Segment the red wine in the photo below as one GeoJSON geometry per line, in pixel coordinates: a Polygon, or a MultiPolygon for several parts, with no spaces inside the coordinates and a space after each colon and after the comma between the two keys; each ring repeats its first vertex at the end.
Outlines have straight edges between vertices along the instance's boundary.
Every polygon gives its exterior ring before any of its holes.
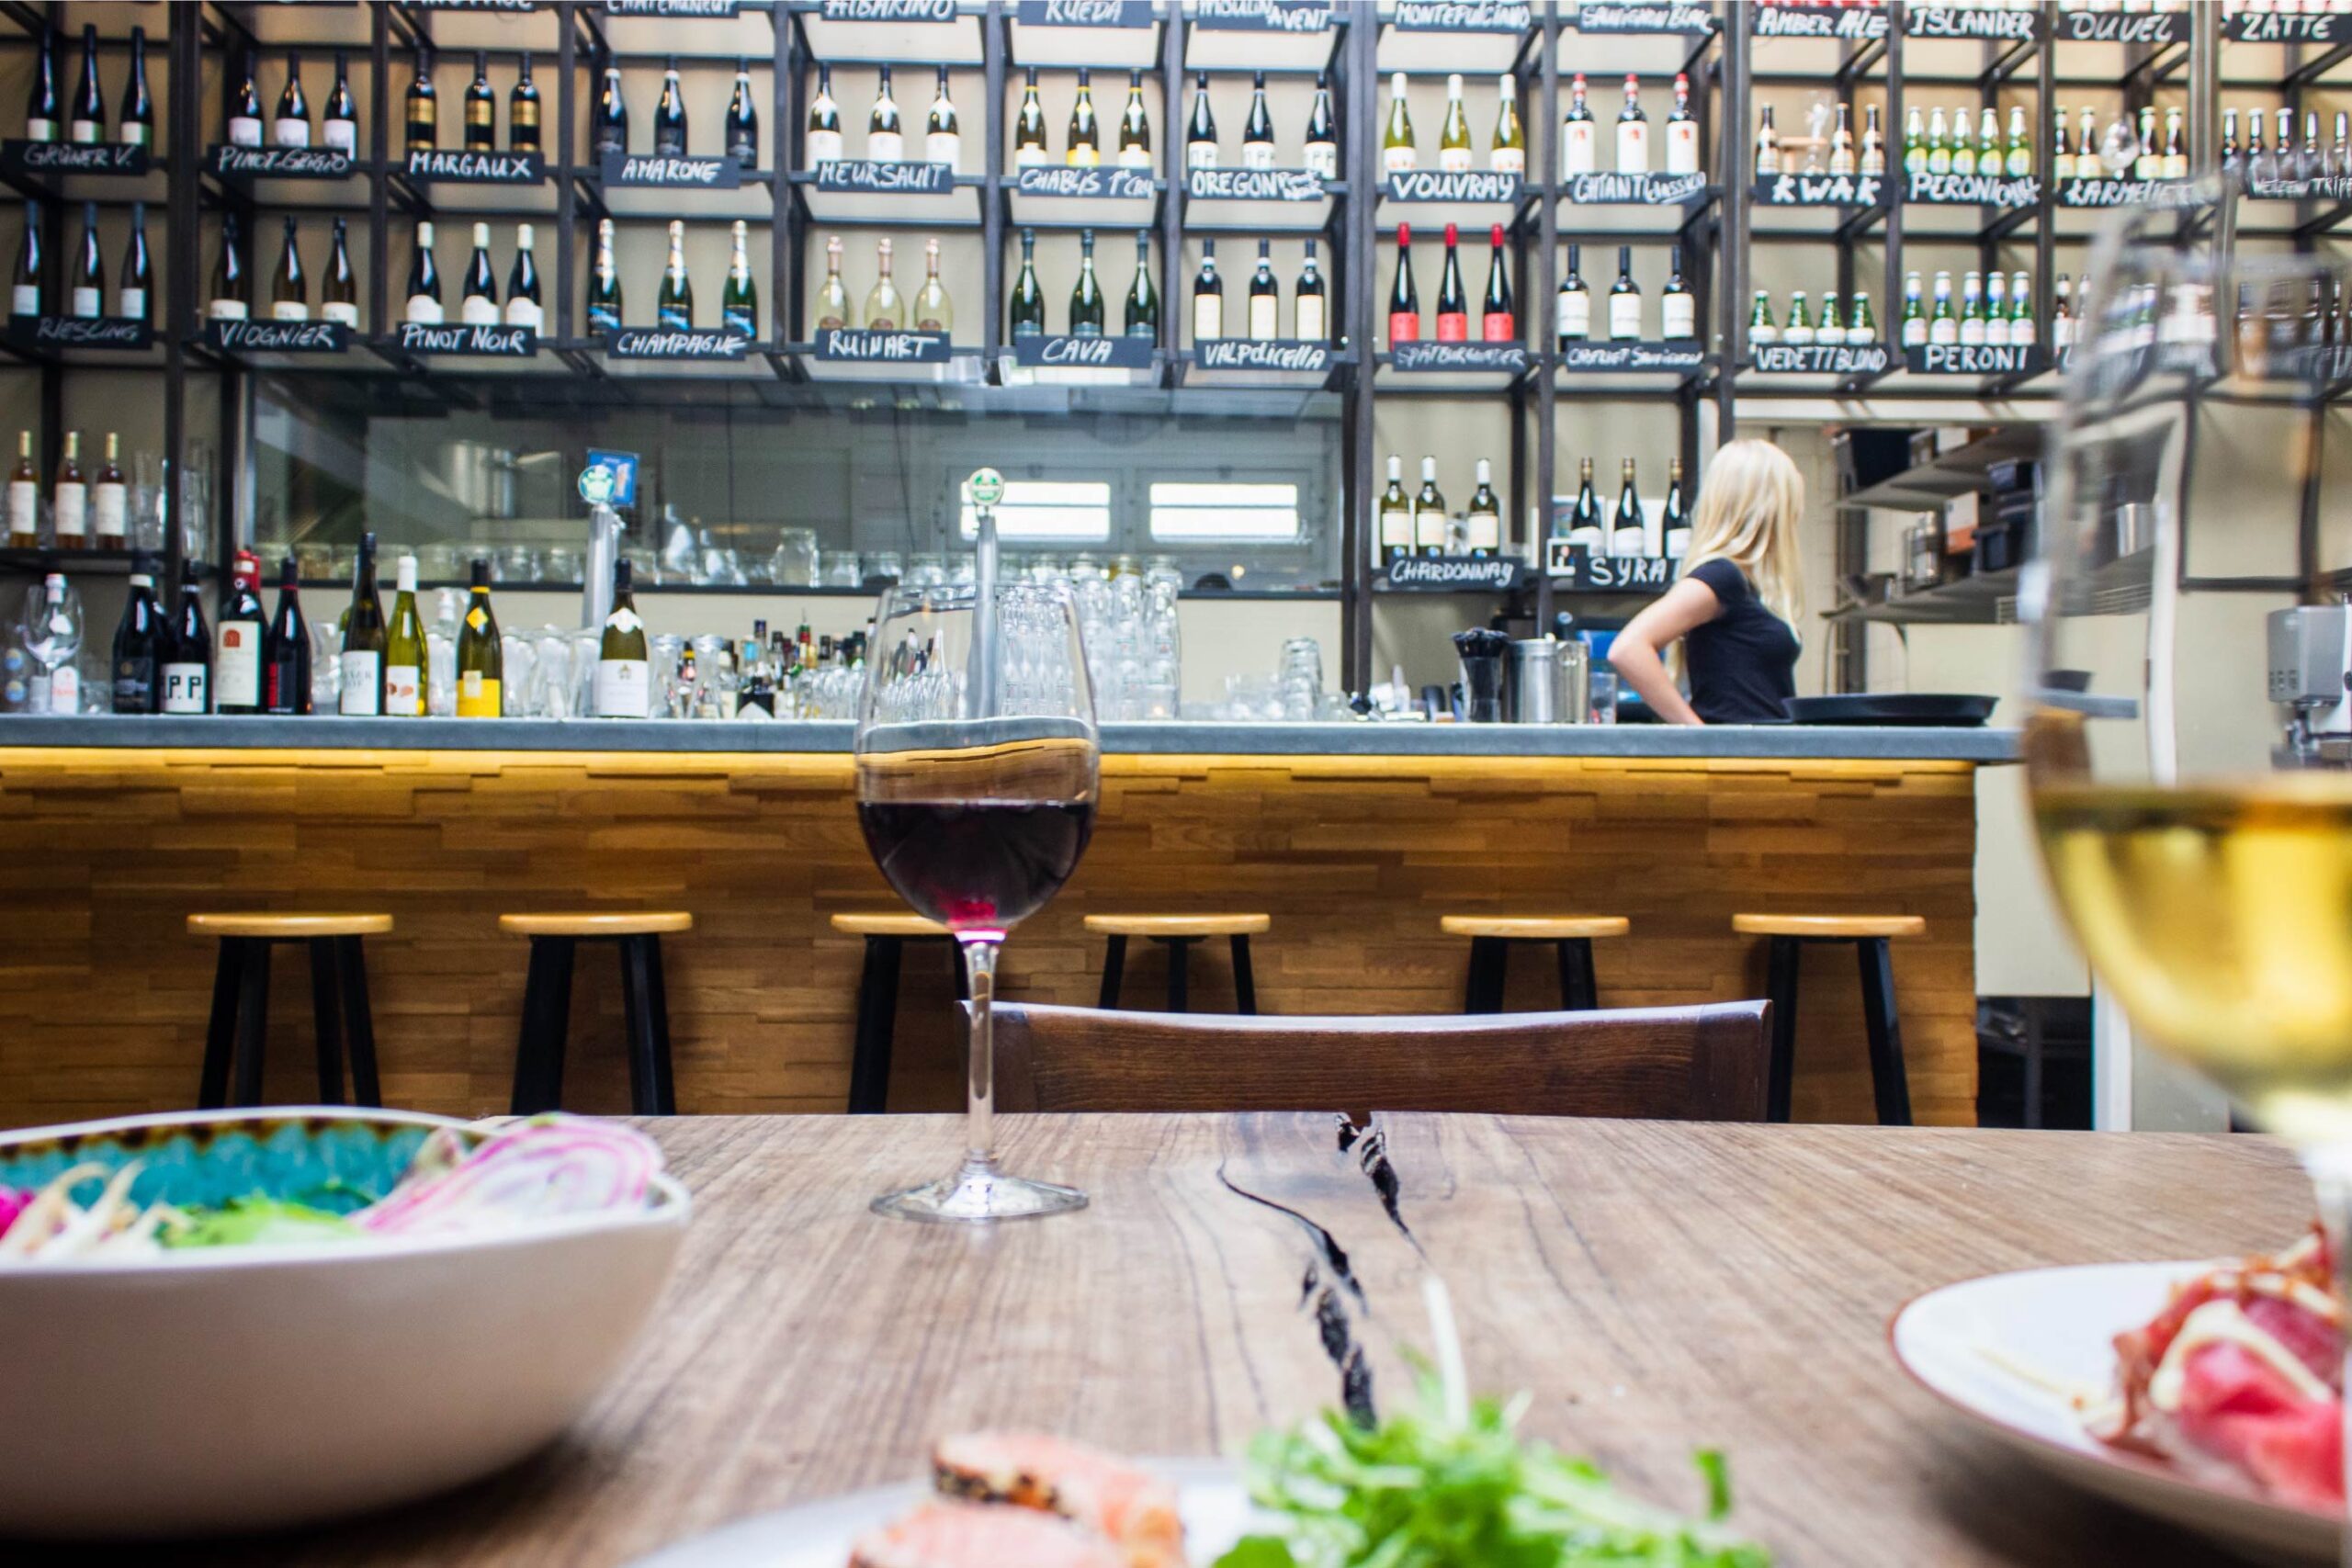
{"type": "Polygon", "coordinates": [[[913,908],[959,932],[1001,932],[1044,907],[1071,874],[1091,836],[1095,804],[1090,799],[1073,802],[906,800],[860,803],[860,819],[870,852],[888,881],[913,908]]]}

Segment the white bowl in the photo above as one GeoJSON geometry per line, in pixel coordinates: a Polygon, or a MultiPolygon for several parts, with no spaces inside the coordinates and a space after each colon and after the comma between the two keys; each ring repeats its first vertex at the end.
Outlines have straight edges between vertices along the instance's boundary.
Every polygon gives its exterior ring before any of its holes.
{"type": "MultiPolygon", "coordinates": [[[[95,1259],[0,1269],[0,1427],[16,1436],[0,1473],[0,1535],[95,1539],[216,1533],[287,1526],[397,1503],[470,1481],[523,1457],[554,1438],[600,1390],[647,1319],[671,1269],[691,1208],[684,1188],[663,1176],[645,1210],[550,1219],[481,1236],[381,1239],[355,1245],[230,1247],[121,1262],[95,1259]]],[[[0,1178],[96,1147],[141,1154],[165,1179],[251,1183],[266,1191],[289,1168],[333,1171],[358,1161],[405,1162],[401,1149],[447,1119],[339,1107],[135,1117],[0,1135],[0,1178]]]]}

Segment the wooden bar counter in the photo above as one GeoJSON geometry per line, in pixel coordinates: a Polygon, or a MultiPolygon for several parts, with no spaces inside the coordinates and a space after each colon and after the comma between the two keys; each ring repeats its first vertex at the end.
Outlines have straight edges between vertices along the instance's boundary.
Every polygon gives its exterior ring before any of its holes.
{"type": "MultiPolygon", "coordinates": [[[[0,1126],[188,1107],[195,1098],[215,953],[183,929],[193,910],[385,911],[397,925],[368,946],[385,1102],[462,1115],[505,1109],[525,975],[526,944],[497,931],[501,913],[558,908],[684,908],[696,926],[665,945],[678,1101],[684,1113],[836,1111],[845,1100],[862,943],[829,929],[832,913],[897,907],[868,858],[853,808],[846,726],[94,717],[0,720],[0,1126]]],[[[1439,932],[1442,914],[1576,912],[1629,917],[1630,935],[1595,944],[1603,1006],[1681,1004],[1763,995],[1761,944],[1730,931],[1735,911],[1908,913],[1927,930],[1894,951],[1915,1113],[1922,1123],[1972,1122],[1976,1088],[1973,952],[1975,765],[2012,756],[2015,738],[1996,731],[1166,725],[1105,728],[1102,805],[1093,841],[1068,889],[1006,947],[1001,993],[1013,999],[1092,1005],[1102,953],[1080,928],[1087,913],[1263,910],[1273,928],[1254,944],[1261,1007],[1288,1014],[1452,1012],[1460,1009],[1469,944],[1439,932]]],[[[1871,1103],[1852,953],[1826,948],[1806,955],[1793,1108],[1799,1120],[1870,1121],[1871,1103]]],[[[945,953],[913,949],[902,982],[893,1108],[946,1109],[961,1092],[945,953]]],[[[593,953],[580,964],[565,1098],[574,1110],[626,1110],[618,976],[593,953]]],[[[307,977],[292,964],[276,976],[267,1098],[300,1101],[312,1093],[307,977]]],[[[1531,956],[1514,967],[1507,1006],[1556,1006],[1554,967],[1531,956]]],[[[1193,963],[1193,1007],[1229,1010],[1232,979],[1219,952],[1193,963]]],[[[1131,953],[1126,994],[1139,1006],[1159,996],[1161,950],[1131,953]]]]}

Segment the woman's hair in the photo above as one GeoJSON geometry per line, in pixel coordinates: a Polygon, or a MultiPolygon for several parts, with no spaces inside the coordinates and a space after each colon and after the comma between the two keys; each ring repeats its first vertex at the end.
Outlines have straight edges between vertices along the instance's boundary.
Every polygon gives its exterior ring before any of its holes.
{"type": "Polygon", "coordinates": [[[1797,529],[1804,502],[1804,484],[1795,463],[1777,446],[1762,440],[1734,440],[1719,448],[1706,469],[1699,493],[1683,572],[1707,559],[1724,559],[1738,567],[1763,604],[1802,635],[1800,623],[1804,611],[1797,529]]]}

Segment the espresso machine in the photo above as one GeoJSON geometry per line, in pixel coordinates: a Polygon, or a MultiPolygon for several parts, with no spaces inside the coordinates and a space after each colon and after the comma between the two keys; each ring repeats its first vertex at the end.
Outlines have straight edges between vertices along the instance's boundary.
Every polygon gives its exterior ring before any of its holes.
{"type": "Polygon", "coordinates": [[[2267,690],[2270,700],[2290,709],[2283,740],[2273,751],[2274,764],[2282,768],[2352,767],[2352,605],[2340,603],[2272,611],[2267,618],[2267,690]]]}

